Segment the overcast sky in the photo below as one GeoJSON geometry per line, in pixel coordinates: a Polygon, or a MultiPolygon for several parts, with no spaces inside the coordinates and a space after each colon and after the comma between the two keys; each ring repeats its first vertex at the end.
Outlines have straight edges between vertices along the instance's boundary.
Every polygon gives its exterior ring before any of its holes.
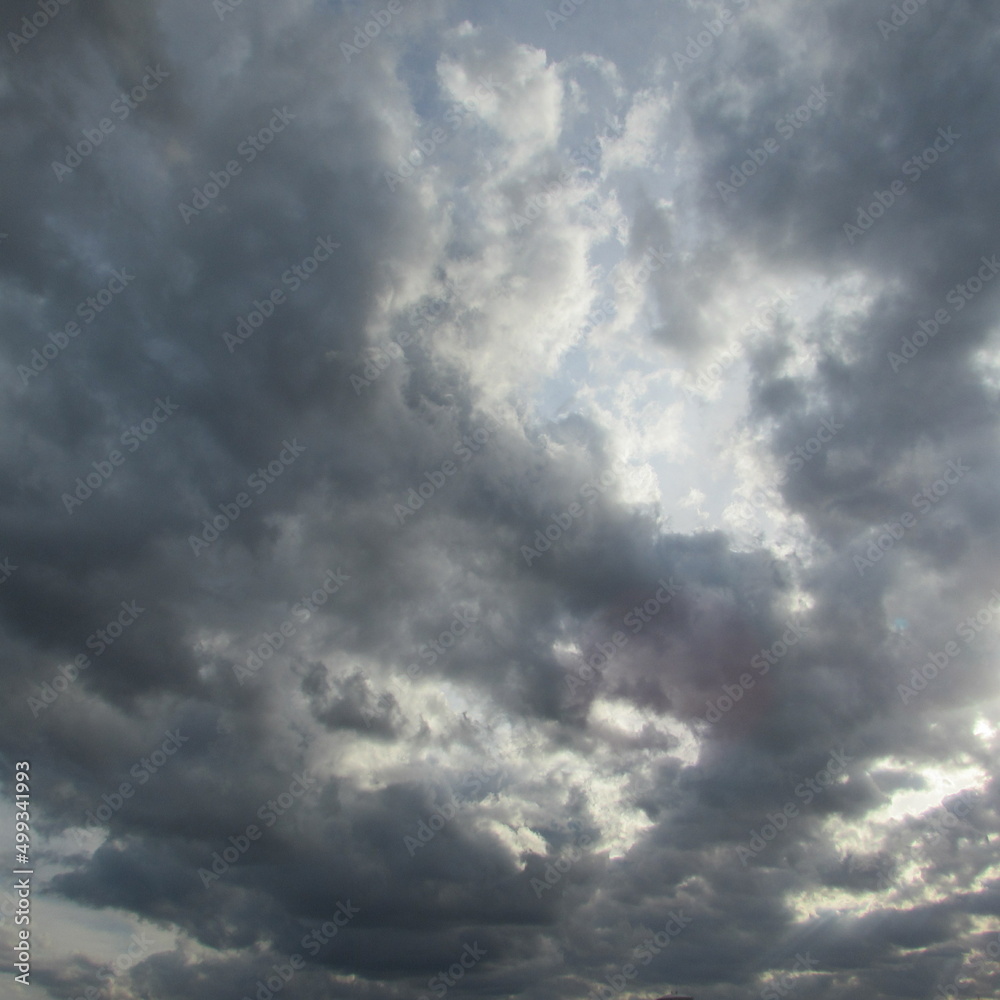
{"type": "Polygon", "coordinates": [[[1000,471],[998,7],[987,0],[549,0],[464,4],[448,0],[3,0],[0,75],[4,148],[0,197],[0,614],[6,696],[1,707],[4,867],[13,862],[15,761],[31,763],[31,986],[17,985],[13,877],[4,880],[0,995],[58,1000],[415,1000],[445,997],[629,1000],[678,991],[702,1000],[993,997],[1000,983],[1000,720],[996,665],[1000,616],[1000,471]]]}

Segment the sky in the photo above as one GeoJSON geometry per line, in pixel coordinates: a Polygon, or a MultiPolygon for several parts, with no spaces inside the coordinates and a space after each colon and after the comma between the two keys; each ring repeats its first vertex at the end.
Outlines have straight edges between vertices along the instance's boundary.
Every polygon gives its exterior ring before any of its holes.
{"type": "Polygon", "coordinates": [[[996,996],[1000,977],[1000,702],[996,666],[1000,620],[1000,470],[998,6],[985,0],[560,0],[372,0],[2,0],[0,90],[4,143],[0,197],[0,621],[5,697],[0,708],[4,869],[0,906],[0,997],[52,1000],[461,1000],[644,1000],[674,990],[702,1000],[941,1000],[996,996]]]}

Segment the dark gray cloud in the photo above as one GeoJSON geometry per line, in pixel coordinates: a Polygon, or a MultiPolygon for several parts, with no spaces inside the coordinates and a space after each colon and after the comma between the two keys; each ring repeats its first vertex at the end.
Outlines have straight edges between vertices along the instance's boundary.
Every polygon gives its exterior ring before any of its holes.
{"type": "MultiPolygon", "coordinates": [[[[4,761],[31,761],[34,882],[32,983],[51,998],[255,996],[590,996],[803,997],[984,995],[998,980],[996,835],[997,409],[994,309],[997,24],[987,3],[771,3],[500,4],[478,13],[450,4],[129,4],[0,4],[5,31],[35,17],[35,34],[6,42],[0,100],[9,154],[0,193],[3,431],[0,440],[0,625],[7,654],[4,761]],[[689,393],[686,379],[722,357],[737,359],[689,393]]],[[[8,976],[16,930],[7,907],[1,927],[8,976]]]]}

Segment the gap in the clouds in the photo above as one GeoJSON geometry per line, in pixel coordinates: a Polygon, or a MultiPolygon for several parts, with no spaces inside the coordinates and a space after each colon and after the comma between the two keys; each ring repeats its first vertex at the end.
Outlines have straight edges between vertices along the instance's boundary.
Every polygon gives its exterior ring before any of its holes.
{"type": "Polygon", "coordinates": [[[938,806],[948,796],[970,789],[983,790],[990,777],[981,767],[970,764],[963,766],[914,768],[911,763],[889,757],[869,763],[872,770],[885,769],[887,773],[896,772],[907,775],[909,782],[890,793],[890,802],[880,808],[869,812],[865,818],[872,823],[899,822],[909,816],[918,816],[938,806]]]}
{"type": "MultiPolygon", "coordinates": [[[[765,329],[758,321],[772,312],[763,289],[770,286],[784,321],[801,328],[816,323],[832,301],[849,308],[856,298],[849,287],[827,287],[815,276],[798,276],[793,291],[777,279],[756,279],[734,300],[728,311],[729,335],[720,335],[719,347],[688,357],[651,339],[657,326],[655,301],[620,317],[614,288],[635,292],[634,266],[611,240],[604,240],[592,254],[603,277],[595,284],[588,315],[556,371],[544,382],[537,401],[538,419],[554,421],[576,412],[597,423],[634,464],[646,467],[659,485],[650,498],[669,514],[673,530],[688,533],[722,528],[732,534],[737,549],[757,549],[763,537],[787,535],[792,523],[785,518],[779,492],[768,480],[768,457],[745,432],[750,370],[744,340],[765,329]],[[748,503],[746,498],[759,495],[761,481],[769,490],[766,503],[748,503]]],[[[638,272],[649,285],[638,290],[646,300],[657,278],[655,268],[638,272]]]]}

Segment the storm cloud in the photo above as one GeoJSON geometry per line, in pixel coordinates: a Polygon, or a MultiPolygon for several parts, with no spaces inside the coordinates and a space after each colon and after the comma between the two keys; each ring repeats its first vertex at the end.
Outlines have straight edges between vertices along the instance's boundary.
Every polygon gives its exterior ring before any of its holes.
{"type": "MultiPolygon", "coordinates": [[[[0,101],[6,144],[0,199],[0,629],[5,649],[3,816],[13,844],[16,762],[31,763],[31,986],[53,1000],[463,996],[628,999],[678,991],[702,1000],[986,996],[1000,980],[996,653],[1000,609],[997,304],[997,13],[986,1],[732,0],[504,1],[480,10],[445,0],[301,0],[265,5],[256,0],[3,2],[0,101]]],[[[4,991],[18,995],[16,899],[8,882],[1,928],[4,991]]]]}

